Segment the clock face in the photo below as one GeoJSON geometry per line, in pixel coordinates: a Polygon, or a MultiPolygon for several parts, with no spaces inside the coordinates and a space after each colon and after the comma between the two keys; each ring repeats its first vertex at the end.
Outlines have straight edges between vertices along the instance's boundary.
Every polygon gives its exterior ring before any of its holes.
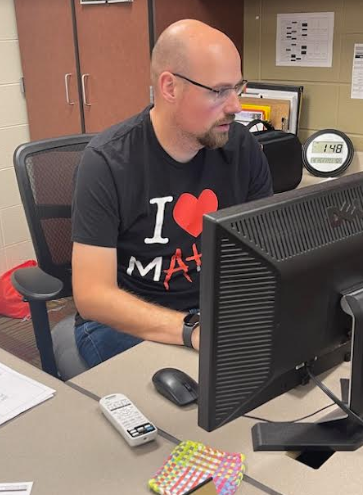
{"type": "Polygon", "coordinates": [[[325,131],[320,131],[316,133],[308,139],[304,146],[303,156],[305,165],[308,170],[315,175],[327,177],[337,175],[345,170],[349,165],[352,159],[353,151],[353,146],[349,138],[339,131],[329,130],[325,131]]]}

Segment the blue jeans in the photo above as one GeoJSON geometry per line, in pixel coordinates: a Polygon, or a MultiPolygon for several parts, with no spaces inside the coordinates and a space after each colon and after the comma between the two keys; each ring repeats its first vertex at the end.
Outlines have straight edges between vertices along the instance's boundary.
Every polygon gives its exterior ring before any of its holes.
{"type": "Polygon", "coordinates": [[[133,336],[116,330],[112,328],[94,321],[88,321],[75,327],[75,337],[77,346],[80,354],[89,367],[93,367],[110,358],[142,342],[142,339],[133,336]]]}

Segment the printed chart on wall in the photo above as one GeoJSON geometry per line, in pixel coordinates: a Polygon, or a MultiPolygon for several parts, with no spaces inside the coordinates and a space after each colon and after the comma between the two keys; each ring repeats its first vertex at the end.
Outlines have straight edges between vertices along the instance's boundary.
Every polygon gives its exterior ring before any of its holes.
{"type": "Polygon", "coordinates": [[[363,44],[355,44],[354,48],[353,63],[352,77],[351,96],[352,99],[363,99],[363,44]]]}
{"type": "Polygon", "coordinates": [[[325,67],[332,67],[334,23],[334,12],[316,12],[314,13],[284,14],[277,14],[276,49],[276,66],[325,67]]]}

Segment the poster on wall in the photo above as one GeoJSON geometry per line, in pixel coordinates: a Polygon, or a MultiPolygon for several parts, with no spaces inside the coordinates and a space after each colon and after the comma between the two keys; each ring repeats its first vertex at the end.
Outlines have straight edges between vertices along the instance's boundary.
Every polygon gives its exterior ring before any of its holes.
{"type": "Polygon", "coordinates": [[[334,12],[314,12],[316,13],[281,14],[277,14],[276,49],[276,66],[325,67],[332,67],[334,23],[334,12]]]}
{"type": "Polygon", "coordinates": [[[351,98],[354,99],[363,99],[363,44],[355,44],[354,48],[353,63],[352,75],[351,98]]]}

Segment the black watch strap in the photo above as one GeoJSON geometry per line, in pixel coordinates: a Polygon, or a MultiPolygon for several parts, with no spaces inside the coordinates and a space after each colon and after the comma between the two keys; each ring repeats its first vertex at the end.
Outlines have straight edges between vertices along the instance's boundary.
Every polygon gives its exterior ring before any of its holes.
{"type": "Polygon", "coordinates": [[[184,318],[183,327],[183,331],[182,335],[183,341],[184,346],[191,348],[193,348],[192,341],[192,334],[195,329],[199,324],[199,313],[190,313],[184,318]]]}

